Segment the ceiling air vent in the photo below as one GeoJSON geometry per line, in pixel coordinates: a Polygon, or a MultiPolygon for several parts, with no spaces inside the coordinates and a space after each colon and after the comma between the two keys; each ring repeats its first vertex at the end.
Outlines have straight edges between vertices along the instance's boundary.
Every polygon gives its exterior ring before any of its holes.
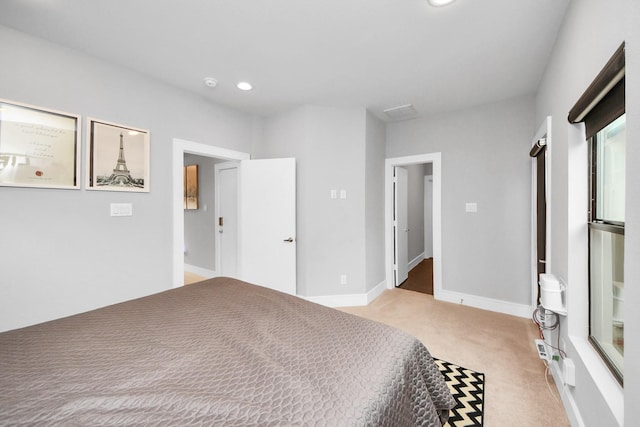
{"type": "Polygon", "coordinates": [[[390,108],[383,111],[388,118],[393,121],[397,121],[411,119],[417,117],[417,112],[414,107],[410,104],[406,104],[401,106],[390,108]]]}

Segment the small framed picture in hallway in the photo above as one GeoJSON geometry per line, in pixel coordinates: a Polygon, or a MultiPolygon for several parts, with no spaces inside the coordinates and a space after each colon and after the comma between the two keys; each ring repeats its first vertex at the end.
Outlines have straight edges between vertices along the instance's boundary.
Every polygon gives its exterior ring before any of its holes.
{"type": "Polygon", "coordinates": [[[184,166],[184,209],[190,210],[194,210],[198,209],[198,165],[196,164],[184,166]]]}

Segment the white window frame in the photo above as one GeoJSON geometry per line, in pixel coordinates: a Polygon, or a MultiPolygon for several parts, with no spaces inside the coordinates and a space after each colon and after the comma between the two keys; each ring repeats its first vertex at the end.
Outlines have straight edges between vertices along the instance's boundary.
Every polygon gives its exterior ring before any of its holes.
{"type": "MultiPolygon", "coordinates": [[[[588,227],[585,213],[588,209],[588,192],[589,178],[585,166],[588,161],[589,146],[586,142],[586,135],[584,123],[568,124],[568,158],[567,181],[572,184],[568,186],[567,208],[568,236],[567,243],[568,263],[566,275],[570,280],[566,282],[565,277],[559,277],[568,285],[567,290],[568,334],[570,343],[577,353],[576,369],[580,369],[580,364],[587,371],[600,393],[602,400],[606,403],[619,425],[624,425],[624,391],[599,354],[593,347],[589,341],[589,298],[588,291],[589,271],[588,256],[589,252],[588,241],[588,227]]],[[[566,384],[562,393],[566,395],[569,391],[566,384]]]]}

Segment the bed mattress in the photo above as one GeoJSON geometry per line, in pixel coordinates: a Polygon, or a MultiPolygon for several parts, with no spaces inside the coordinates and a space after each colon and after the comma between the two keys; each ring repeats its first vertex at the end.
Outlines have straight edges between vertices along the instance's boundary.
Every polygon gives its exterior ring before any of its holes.
{"type": "Polygon", "coordinates": [[[443,379],[425,346],[413,337],[394,328],[312,303],[297,297],[229,278],[217,278],[69,317],[0,334],[0,425],[160,425],[297,426],[316,425],[351,426],[440,426],[454,402],[443,379]]]}

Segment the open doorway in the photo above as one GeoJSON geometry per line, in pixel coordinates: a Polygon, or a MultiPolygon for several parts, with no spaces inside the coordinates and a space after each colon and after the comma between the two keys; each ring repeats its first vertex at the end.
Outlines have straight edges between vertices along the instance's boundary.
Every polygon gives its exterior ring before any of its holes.
{"type": "Polygon", "coordinates": [[[184,279],[187,284],[218,276],[237,277],[238,219],[238,162],[214,157],[185,153],[184,158],[185,167],[195,167],[197,187],[196,202],[187,203],[185,198],[184,223],[184,279]]]}
{"type": "Polygon", "coordinates": [[[433,231],[432,216],[433,204],[432,189],[433,183],[432,162],[395,167],[394,194],[394,247],[396,262],[394,268],[394,286],[407,290],[433,295],[433,231]]]}
{"type": "Polygon", "coordinates": [[[214,172],[216,163],[222,161],[216,158],[187,153],[183,155],[185,168],[191,168],[190,182],[185,181],[184,224],[184,256],[185,284],[190,283],[217,276],[217,269],[216,256],[219,247],[216,243],[215,237],[215,221],[216,215],[215,210],[218,205],[215,201],[216,193],[215,187],[216,183],[214,172]],[[187,202],[186,189],[187,185],[191,185],[191,199],[187,202]]]}
{"type": "Polygon", "coordinates": [[[391,288],[403,282],[403,266],[406,262],[407,270],[418,264],[426,257],[432,257],[433,295],[437,299],[441,293],[442,285],[441,232],[441,153],[426,154],[386,159],[385,164],[385,246],[386,258],[385,267],[386,271],[387,287],[391,288]],[[397,181],[395,176],[396,168],[402,168],[407,171],[413,169],[415,174],[423,183],[413,190],[422,193],[419,198],[412,197],[412,203],[424,203],[421,209],[415,209],[420,212],[428,212],[430,219],[425,215],[418,219],[414,218],[413,223],[423,226],[409,226],[409,219],[406,226],[402,224],[398,225],[396,210],[395,186],[397,181]],[[399,260],[397,255],[398,235],[406,234],[408,244],[413,227],[413,248],[407,250],[407,260],[399,260]],[[431,210],[426,205],[425,191],[431,192],[431,210]],[[398,271],[399,264],[401,272],[399,276],[398,271]],[[426,225],[429,219],[431,225],[426,225]]]}
{"type": "Polygon", "coordinates": [[[235,278],[295,295],[297,291],[296,280],[296,158],[250,160],[249,154],[178,139],[174,139],[172,170],[173,174],[173,287],[179,287],[184,285],[184,186],[183,173],[185,152],[186,153],[238,162],[237,189],[237,210],[236,214],[238,218],[236,258],[237,272],[235,278]]]}
{"type": "Polygon", "coordinates": [[[246,160],[250,158],[249,154],[208,145],[178,139],[174,139],[173,156],[173,271],[173,287],[183,286],[185,282],[185,219],[183,199],[184,190],[183,171],[185,164],[185,154],[189,154],[226,161],[235,161],[246,160]]]}

